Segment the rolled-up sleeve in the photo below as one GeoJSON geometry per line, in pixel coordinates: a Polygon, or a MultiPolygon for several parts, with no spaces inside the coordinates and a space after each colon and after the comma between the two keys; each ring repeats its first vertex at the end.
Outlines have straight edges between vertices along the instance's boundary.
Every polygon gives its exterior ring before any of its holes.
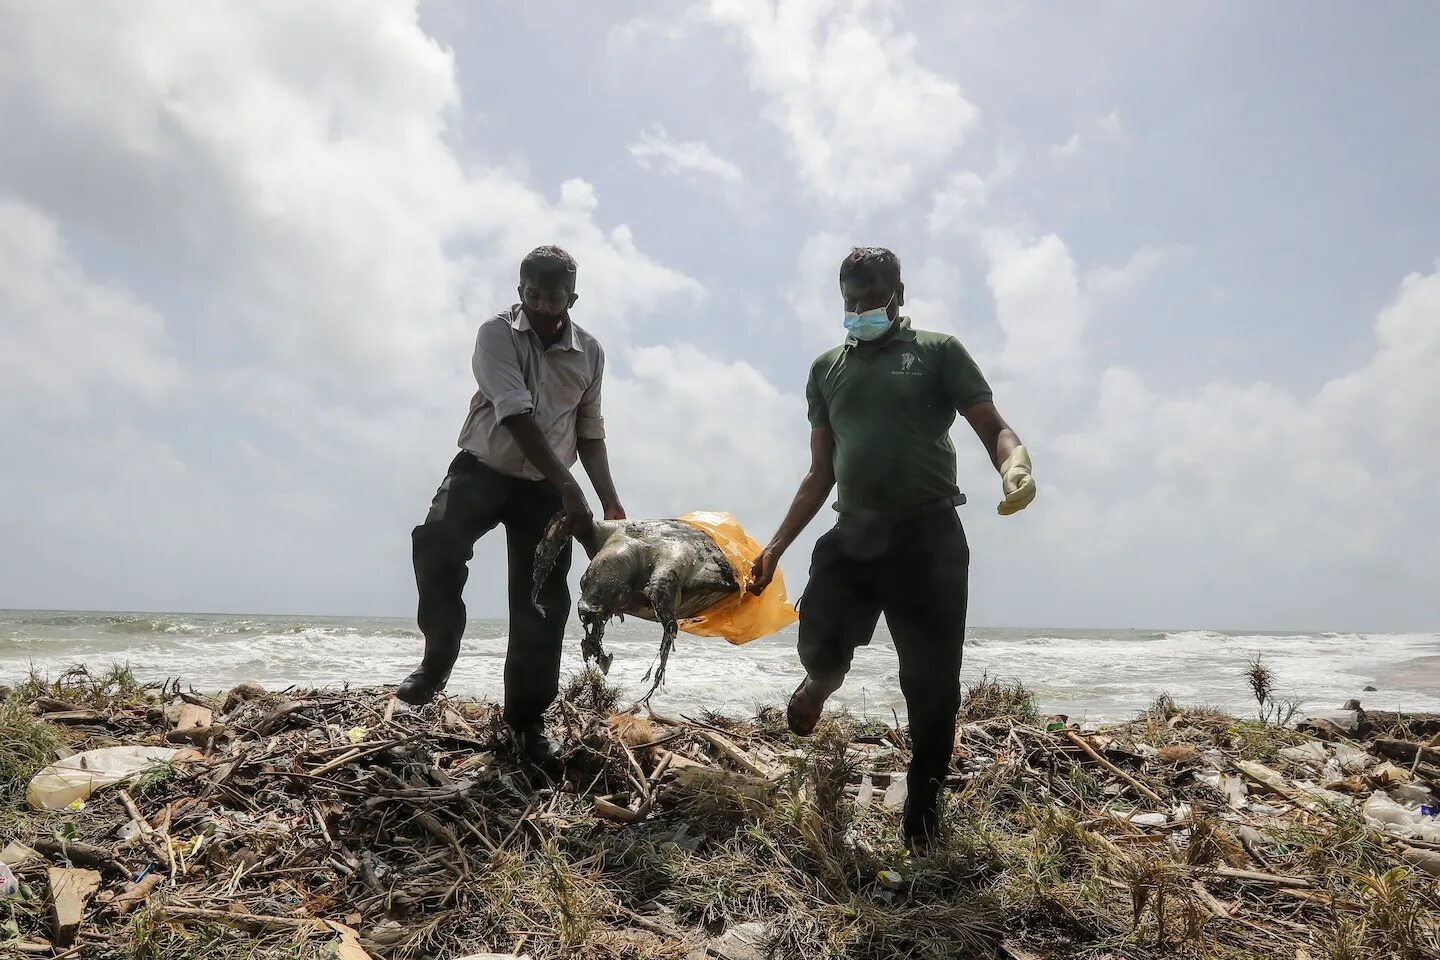
{"type": "Polygon", "coordinates": [[[492,321],[481,325],[472,360],[472,369],[480,392],[494,407],[497,420],[501,421],[516,415],[534,412],[534,400],[524,378],[508,323],[492,321]]]}
{"type": "Polygon", "coordinates": [[[596,344],[595,372],[593,379],[582,395],[577,409],[576,428],[577,440],[599,440],[605,438],[605,426],[601,408],[602,385],[605,362],[604,352],[596,344]]]}

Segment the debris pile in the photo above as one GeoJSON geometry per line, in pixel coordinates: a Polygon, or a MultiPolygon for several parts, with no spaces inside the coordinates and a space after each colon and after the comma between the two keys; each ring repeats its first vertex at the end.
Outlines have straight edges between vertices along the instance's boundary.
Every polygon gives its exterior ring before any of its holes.
{"type": "Polygon", "coordinates": [[[136,683],[124,670],[97,678],[78,668],[51,682],[31,678],[0,700],[0,899],[0,955],[43,958],[318,957],[458,960],[476,956],[662,958],[975,957],[1041,960],[1154,957],[1423,958],[1440,956],[1440,839],[1435,812],[1440,756],[1410,718],[1358,713],[1348,725],[1316,719],[1293,728],[1180,707],[1164,697],[1137,720],[1096,730],[1037,715],[1025,689],[982,680],[967,695],[951,778],[944,840],[931,856],[908,858],[896,837],[909,749],[903,730],[845,715],[828,716],[817,736],[803,742],[785,733],[781,711],[764,709],[752,720],[625,711],[597,673],[575,678],[551,712],[550,730],[566,747],[565,770],[552,776],[514,761],[494,705],[454,698],[408,712],[382,690],[264,690],[249,684],[216,696],[136,683]]]}

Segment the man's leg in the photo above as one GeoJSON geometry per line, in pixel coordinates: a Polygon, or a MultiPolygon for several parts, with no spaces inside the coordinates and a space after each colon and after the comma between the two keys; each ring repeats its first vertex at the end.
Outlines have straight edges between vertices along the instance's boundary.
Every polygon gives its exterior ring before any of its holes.
{"type": "Polygon", "coordinates": [[[539,601],[544,613],[537,611],[531,601],[535,552],[551,519],[561,510],[560,497],[547,482],[516,480],[502,520],[506,528],[509,572],[509,634],[504,677],[504,714],[506,722],[515,730],[526,753],[548,755],[553,752],[543,738],[542,715],[558,693],[560,663],[565,626],[571,609],[568,576],[571,560],[571,545],[564,546],[540,592],[539,601]]]}
{"type": "Polygon", "coordinates": [[[969,548],[960,522],[953,510],[913,525],[913,535],[897,537],[885,568],[882,591],[886,619],[899,656],[901,688],[907,703],[913,756],[907,778],[907,797],[902,832],[908,847],[925,850],[938,833],[940,800],[954,748],[968,590],[969,548]]]}
{"type": "Polygon", "coordinates": [[[799,603],[799,628],[798,655],[808,675],[792,696],[787,709],[787,720],[793,733],[808,736],[819,720],[826,699],[841,686],[851,664],[855,647],[870,643],[881,610],[868,563],[853,556],[847,545],[848,536],[838,527],[820,537],[813,552],[809,580],[799,603]]]}
{"type": "Polygon", "coordinates": [[[401,683],[396,696],[408,703],[419,705],[430,701],[445,684],[459,652],[466,619],[463,592],[475,541],[497,525],[505,500],[505,478],[463,452],[452,463],[433,500],[426,520],[412,531],[412,553],[418,593],[417,623],[426,641],[421,666],[401,683]]]}

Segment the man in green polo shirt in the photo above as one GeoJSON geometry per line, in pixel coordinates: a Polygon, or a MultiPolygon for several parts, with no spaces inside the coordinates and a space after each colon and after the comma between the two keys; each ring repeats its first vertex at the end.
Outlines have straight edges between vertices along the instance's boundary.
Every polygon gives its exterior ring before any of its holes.
{"type": "Polygon", "coordinates": [[[914,329],[900,311],[905,295],[898,257],[884,248],[855,248],[841,264],[839,278],[848,335],[844,343],[822,354],[812,366],[806,392],[811,426],[811,465],[775,538],[755,561],[753,590],[758,593],[771,581],[780,559],[838,485],[837,524],[815,544],[809,579],[799,605],[799,655],[808,675],[792,695],[787,712],[790,729],[801,736],[813,732],[827,698],[841,686],[856,647],[868,644],[883,612],[899,657],[899,676],[909,715],[912,753],[902,831],[905,844],[916,853],[929,849],[938,833],[940,800],[954,745],[968,585],[969,548],[955,508],[966,501],[956,485],[956,454],[948,433],[958,412],[970,423],[1002,477],[1002,516],[1024,509],[1036,494],[1027,452],[995,407],[987,381],[962,345],[952,336],[914,329]]]}

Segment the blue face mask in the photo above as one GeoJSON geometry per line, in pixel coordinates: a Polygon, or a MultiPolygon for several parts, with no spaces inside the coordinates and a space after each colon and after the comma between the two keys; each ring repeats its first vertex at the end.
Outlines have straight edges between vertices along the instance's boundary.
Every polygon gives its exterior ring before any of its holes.
{"type": "Polygon", "coordinates": [[[861,341],[872,341],[884,335],[890,328],[892,322],[888,314],[889,302],[884,306],[859,313],[845,312],[843,323],[850,335],[861,341]]]}

